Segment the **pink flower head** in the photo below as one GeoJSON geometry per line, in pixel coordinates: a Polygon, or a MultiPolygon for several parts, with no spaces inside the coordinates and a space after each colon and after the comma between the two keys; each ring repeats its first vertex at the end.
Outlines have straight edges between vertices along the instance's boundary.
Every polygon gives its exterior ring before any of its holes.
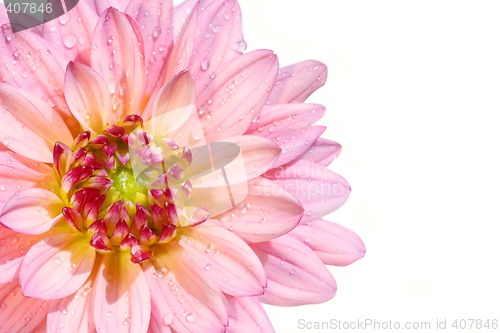
{"type": "Polygon", "coordinates": [[[345,180],[325,167],[341,152],[339,144],[319,137],[326,127],[313,125],[324,114],[324,106],[303,103],[308,96],[326,82],[326,66],[312,60],[279,69],[276,55],[265,49],[245,53],[239,5],[235,0],[189,0],[175,8],[168,0],[81,0],[70,12],[41,26],[15,33],[9,24],[2,25],[0,83],[0,332],[246,332],[274,332],[260,302],[278,305],[298,305],[323,302],[335,296],[336,283],[324,264],[345,266],[364,256],[364,245],[354,232],[320,218],[342,206],[351,191],[345,180]]]}

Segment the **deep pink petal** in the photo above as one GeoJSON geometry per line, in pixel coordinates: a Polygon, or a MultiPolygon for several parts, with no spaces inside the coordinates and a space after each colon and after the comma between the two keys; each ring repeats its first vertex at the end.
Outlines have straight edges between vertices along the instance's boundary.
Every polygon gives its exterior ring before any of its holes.
{"type": "Polygon", "coordinates": [[[330,299],[335,295],[336,289],[336,284],[334,279],[324,264],[312,250],[300,241],[288,235],[285,235],[270,241],[261,243],[252,244],[252,247],[262,262],[268,276],[268,285],[264,294],[258,298],[265,303],[282,306],[299,305],[324,302],[330,299]]]}
{"type": "Polygon", "coordinates": [[[95,255],[95,250],[91,248],[86,237],[78,234],[72,234],[60,233],[49,236],[40,242],[34,245],[27,253],[21,265],[19,279],[24,295],[41,299],[58,299],[72,294],[78,290],[84,283],[90,275],[94,263],[95,255]]]}
{"type": "Polygon", "coordinates": [[[234,209],[227,212],[221,215],[216,219],[209,220],[207,223],[215,224],[227,228],[247,242],[260,242],[269,240],[285,234],[297,226],[303,214],[304,210],[299,201],[286,191],[271,181],[264,178],[258,178],[249,182],[248,197],[234,209]]]}
{"type": "Polygon", "coordinates": [[[285,166],[272,170],[265,175],[274,181],[284,189],[296,197],[301,202],[305,209],[305,213],[301,222],[308,222],[319,218],[337,209],[344,204],[350,193],[350,187],[346,180],[340,176],[324,167],[307,161],[301,161],[291,165],[285,166]]]}
{"type": "Polygon", "coordinates": [[[319,165],[326,166],[330,164],[333,160],[337,158],[340,153],[342,148],[341,145],[336,142],[322,138],[319,138],[307,151],[296,160],[291,163],[293,164],[305,160],[315,163],[319,165]]]}
{"type": "Polygon", "coordinates": [[[38,34],[27,31],[18,32],[14,34],[9,25],[4,25],[0,30],[1,34],[0,39],[0,55],[2,59],[2,65],[0,69],[0,77],[2,81],[16,87],[20,87],[24,90],[29,91],[41,98],[58,112],[62,116],[69,126],[73,125],[69,119],[70,113],[63,96],[63,82],[66,65],[68,61],[51,46],[47,41],[42,39],[38,34]]]}
{"type": "Polygon", "coordinates": [[[230,317],[229,325],[226,332],[229,333],[252,332],[273,333],[275,332],[269,319],[265,311],[259,301],[253,297],[237,297],[227,296],[228,302],[228,310],[230,317]]]}
{"type": "Polygon", "coordinates": [[[166,57],[172,46],[173,38],[172,19],[173,21],[173,6],[171,0],[166,1],[158,0],[145,1],[141,0],[131,0],[128,5],[125,12],[133,18],[138,24],[144,38],[144,45],[146,69],[146,80],[145,91],[146,95],[150,94],[155,86],[162,83],[164,72],[162,69],[166,57]]]}
{"type": "Polygon", "coordinates": [[[85,130],[92,130],[95,132],[101,132],[108,121],[111,111],[111,97],[107,85],[101,77],[89,67],[76,63],[70,62],[66,73],[65,84],[65,96],[69,107],[73,115],[79,122],[85,130]]]}
{"type": "Polygon", "coordinates": [[[93,68],[100,76],[104,78],[113,97],[112,105],[114,117],[110,120],[116,121],[122,118],[123,115],[137,114],[141,107],[145,80],[144,46],[141,34],[137,25],[130,17],[113,8],[109,8],[101,15],[96,28],[92,43],[91,63],[93,68]]]}
{"type": "Polygon", "coordinates": [[[15,153],[4,146],[0,144],[0,211],[2,210],[6,202],[17,192],[23,189],[29,188],[38,183],[42,183],[49,184],[53,177],[53,170],[44,163],[39,163],[15,153]]]}
{"type": "Polygon", "coordinates": [[[51,302],[50,308],[47,317],[48,332],[56,332],[62,328],[67,332],[90,333],[95,332],[95,326],[93,320],[93,310],[90,306],[91,302],[91,294],[92,280],[88,279],[85,283],[76,293],[67,297],[51,302]]]}
{"type": "Polygon", "coordinates": [[[13,230],[21,233],[34,235],[41,234],[48,231],[57,223],[61,220],[62,216],[61,211],[64,205],[61,199],[56,195],[48,190],[37,188],[29,188],[15,193],[6,203],[0,215],[0,222],[7,227],[13,230]]]}
{"type": "Polygon", "coordinates": [[[4,333],[19,332],[35,332],[35,328],[44,321],[47,315],[48,307],[48,302],[46,301],[35,298],[24,297],[20,288],[18,281],[15,281],[0,285],[0,332],[4,333]]]}
{"type": "Polygon", "coordinates": [[[253,252],[246,243],[226,229],[216,226],[201,225],[186,230],[186,237],[182,237],[178,243],[186,250],[188,254],[199,267],[205,271],[202,273],[211,278],[222,291],[227,294],[237,296],[250,296],[262,294],[266,283],[266,276],[261,264],[253,252]]]}
{"type": "Polygon", "coordinates": [[[92,302],[91,309],[93,309],[96,328],[98,332],[109,333],[119,333],[123,332],[138,333],[146,333],[149,326],[151,311],[151,300],[148,286],[140,265],[130,262],[130,255],[124,252],[105,255],[99,268],[92,294],[92,302]]]}
{"type": "Polygon", "coordinates": [[[199,113],[207,138],[211,140],[245,133],[252,123],[256,121],[269,95],[270,88],[274,82],[278,68],[277,57],[269,50],[258,50],[243,55],[232,60],[221,66],[206,79],[200,81],[201,88],[197,97],[197,104],[199,113]]]}
{"type": "Polygon", "coordinates": [[[2,84],[0,84],[0,99],[2,102],[0,109],[2,113],[2,121],[0,124],[0,141],[3,145],[16,152],[22,155],[38,161],[52,163],[52,148],[55,142],[59,141],[66,142],[72,142],[72,135],[59,115],[50,108],[44,101],[28,92],[2,84]]]}
{"type": "Polygon", "coordinates": [[[325,264],[339,266],[343,266],[348,265],[358,260],[364,256],[366,250],[364,244],[357,234],[341,225],[323,220],[318,220],[297,226],[290,234],[292,236],[301,241],[315,251],[316,253],[325,264]]]}
{"type": "Polygon", "coordinates": [[[280,68],[277,79],[268,100],[270,104],[293,103],[300,103],[305,101],[314,91],[323,86],[327,78],[327,67],[320,62],[313,60],[307,60],[296,64],[280,68]]]}
{"type": "MultiPolygon", "coordinates": [[[[75,61],[86,65],[90,65],[90,52],[93,33],[100,14],[95,7],[93,1],[79,1],[76,6],[57,19],[44,23],[42,27],[43,31],[42,35],[46,40],[50,40],[53,49],[58,51],[65,56],[68,60],[75,61]]],[[[98,2],[106,3],[106,0],[102,0],[98,2]]]]}
{"type": "Polygon", "coordinates": [[[228,322],[227,301],[219,289],[204,273],[203,269],[199,269],[189,257],[182,254],[184,250],[178,245],[171,242],[164,248],[158,248],[153,259],[143,264],[144,272],[152,293],[152,318],[157,328],[170,327],[176,332],[208,332],[223,333],[228,322]]]}

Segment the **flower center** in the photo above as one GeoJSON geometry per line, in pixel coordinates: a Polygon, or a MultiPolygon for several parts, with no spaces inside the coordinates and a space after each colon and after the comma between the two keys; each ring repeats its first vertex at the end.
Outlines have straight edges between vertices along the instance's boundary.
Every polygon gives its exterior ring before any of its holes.
{"type": "Polygon", "coordinates": [[[116,124],[107,126],[102,133],[82,132],[70,147],[62,143],[56,143],[53,152],[54,168],[61,180],[60,196],[67,205],[61,210],[71,232],[81,233],[89,239],[90,245],[103,254],[119,251],[130,251],[132,263],[140,263],[149,259],[153,254],[155,244],[165,244],[175,237],[179,228],[204,222],[208,219],[209,214],[206,209],[189,207],[184,207],[184,203],[190,198],[192,186],[190,180],[185,178],[184,172],[191,164],[191,153],[188,147],[180,147],[169,138],[155,138],[144,129],[141,117],[132,114],[116,124]]]}

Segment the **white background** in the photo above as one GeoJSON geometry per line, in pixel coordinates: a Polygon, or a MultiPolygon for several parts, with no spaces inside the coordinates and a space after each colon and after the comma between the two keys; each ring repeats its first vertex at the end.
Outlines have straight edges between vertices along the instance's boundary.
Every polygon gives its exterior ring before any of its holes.
{"type": "MultiPolygon", "coordinates": [[[[267,308],[277,332],[349,332],[342,330],[298,330],[298,318],[308,321],[349,320],[369,318],[381,321],[430,321],[434,326],[437,319],[447,319],[448,329],[439,332],[470,332],[452,329],[451,325],[454,318],[500,319],[499,255],[500,251],[500,129],[500,1],[351,1],[319,0],[297,1],[241,0],[246,38],[250,49],[270,48],[278,54],[282,65],[310,58],[321,60],[330,67],[327,85],[308,99],[327,106],[327,114],[322,123],[329,126],[325,137],[339,141],[345,148],[331,168],[347,178],[354,190],[347,204],[328,217],[357,231],[367,245],[366,257],[352,266],[332,269],[338,284],[338,296],[325,304],[291,308],[267,308]]],[[[372,330],[350,330],[350,332],[372,332],[372,330]]],[[[488,331],[473,329],[470,333],[488,331]]]]}

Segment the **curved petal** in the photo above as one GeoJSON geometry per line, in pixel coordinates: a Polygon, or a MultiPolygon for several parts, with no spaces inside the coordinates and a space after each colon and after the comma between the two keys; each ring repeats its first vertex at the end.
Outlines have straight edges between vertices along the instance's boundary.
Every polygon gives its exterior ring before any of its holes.
{"type": "Polygon", "coordinates": [[[216,226],[201,225],[190,228],[186,228],[185,234],[180,238],[179,243],[186,251],[200,269],[204,270],[203,274],[211,278],[219,288],[225,293],[234,296],[248,296],[259,295],[263,293],[263,289],[266,285],[266,275],[259,260],[246,243],[226,229],[216,226]]]}
{"type": "Polygon", "coordinates": [[[0,111],[2,111],[2,121],[0,124],[0,139],[3,144],[12,150],[22,155],[38,161],[52,163],[52,149],[56,141],[67,142],[72,142],[73,139],[70,132],[65,124],[58,114],[51,109],[44,101],[28,92],[2,84],[0,84],[0,111]]]}
{"type": "Polygon", "coordinates": [[[120,120],[124,115],[137,114],[141,107],[145,80],[144,47],[141,34],[135,22],[128,16],[111,7],[106,10],[101,16],[97,24],[92,43],[91,63],[93,68],[106,82],[113,98],[112,104],[113,112],[113,116],[112,121],[120,120]]]}
{"type": "Polygon", "coordinates": [[[153,259],[143,264],[145,275],[152,292],[152,319],[157,327],[169,327],[176,332],[187,332],[191,333],[206,332],[223,333],[228,322],[227,301],[221,292],[188,257],[183,255],[183,249],[178,245],[172,242],[164,248],[157,248],[153,259]]]}
{"type": "Polygon", "coordinates": [[[66,100],[73,115],[86,130],[90,129],[96,132],[101,132],[108,121],[111,111],[111,97],[107,85],[101,77],[89,67],[74,62],[70,62],[67,69],[65,80],[65,88],[64,86],[66,100]]]}
{"type": "Polygon", "coordinates": [[[274,181],[284,189],[296,197],[301,202],[305,209],[305,213],[301,222],[308,222],[319,218],[337,209],[344,204],[350,193],[350,187],[346,180],[340,176],[324,167],[307,161],[301,161],[291,165],[285,166],[272,170],[265,175],[274,181]]]}
{"type": "Polygon", "coordinates": [[[200,0],[187,0],[177,4],[174,8],[173,23],[174,39],[177,40],[183,28],[186,24],[188,19],[194,8],[199,1],[200,0]]]}
{"type": "Polygon", "coordinates": [[[33,332],[38,325],[44,321],[47,315],[48,307],[47,301],[23,296],[18,281],[15,281],[0,285],[0,332],[33,332]]]}
{"type": "Polygon", "coordinates": [[[7,227],[13,230],[21,233],[34,235],[41,234],[51,229],[62,217],[61,211],[64,205],[61,199],[56,195],[48,190],[37,188],[29,188],[15,193],[5,205],[0,216],[0,222],[7,227]]]}
{"type": "Polygon", "coordinates": [[[292,236],[310,247],[319,257],[325,264],[339,266],[346,266],[358,260],[363,257],[366,251],[364,244],[357,234],[341,225],[323,220],[318,220],[297,226],[290,234],[292,236]]]}
{"type": "Polygon", "coordinates": [[[92,308],[90,306],[90,294],[93,280],[90,277],[85,283],[77,292],[70,296],[51,302],[51,303],[47,317],[47,326],[49,332],[58,332],[62,327],[67,332],[90,333],[95,332],[95,326],[93,320],[92,308]]]}
{"type": "Polygon", "coordinates": [[[78,234],[70,234],[60,233],[49,236],[32,247],[26,255],[21,265],[19,279],[24,295],[30,297],[34,297],[40,299],[58,299],[73,294],[82,286],[89,276],[94,265],[95,251],[89,244],[88,239],[78,234]]]}
{"type": "Polygon", "coordinates": [[[286,191],[271,181],[264,178],[258,178],[249,182],[249,189],[247,198],[235,208],[223,214],[216,219],[209,220],[207,223],[214,224],[227,228],[237,235],[246,242],[261,242],[269,240],[285,234],[297,226],[303,214],[304,210],[299,201],[286,191]]]}
{"type": "Polygon", "coordinates": [[[14,87],[21,87],[24,91],[29,91],[36,95],[56,110],[63,118],[69,126],[73,125],[70,118],[70,113],[63,96],[63,84],[64,72],[68,61],[62,56],[38,34],[27,31],[18,32],[14,34],[9,25],[4,25],[0,31],[0,55],[2,59],[2,65],[0,69],[0,77],[2,81],[14,87]]]}
{"type": "Polygon", "coordinates": [[[322,166],[326,166],[330,164],[333,160],[337,158],[340,153],[342,148],[341,145],[336,142],[322,138],[319,138],[307,151],[296,160],[291,163],[293,164],[296,162],[304,161],[308,161],[322,166]]]}
{"type": "Polygon", "coordinates": [[[0,284],[6,283],[15,279],[17,279],[19,267],[24,257],[24,255],[30,248],[34,244],[40,240],[42,236],[36,236],[20,234],[1,225],[0,226],[0,242],[1,246],[0,257],[0,284]]]}
{"type": "Polygon", "coordinates": [[[94,319],[97,331],[105,333],[108,332],[146,333],[149,326],[151,311],[151,300],[148,286],[140,265],[130,262],[130,256],[127,252],[104,255],[95,282],[92,295],[92,303],[91,307],[94,313],[94,319]]]}
{"type": "Polygon", "coordinates": [[[305,101],[314,91],[323,86],[327,78],[327,67],[320,62],[313,60],[307,60],[286,67],[280,68],[276,82],[269,97],[269,104],[294,103],[300,103],[305,101]]]}
{"type": "Polygon", "coordinates": [[[323,263],[314,252],[300,241],[288,235],[284,235],[271,241],[253,244],[252,247],[262,262],[268,276],[268,285],[264,295],[258,297],[263,302],[279,306],[301,305],[324,302],[330,299],[335,295],[336,289],[336,284],[334,279],[323,263]]]}
{"type": "Polygon", "coordinates": [[[141,29],[144,40],[144,45],[146,69],[146,77],[145,94],[149,95],[155,86],[162,83],[160,79],[165,73],[162,68],[166,57],[172,46],[173,38],[173,31],[172,27],[173,15],[173,6],[172,1],[156,0],[145,1],[141,0],[131,0],[128,4],[125,12],[133,18],[138,24],[141,29]]]}
{"type": "Polygon", "coordinates": [[[237,297],[227,296],[228,302],[228,311],[230,316],[229,325],[226,332],[229,333],[252,332],[273,333],[275,332],[269,319],[265,311],[259,301],[253,297],[237,297]]]}
{"type": "MultiPolygon", "coordinates": [[[[77,5],[58,18],[44,23],[42,35],[46,40],[50,40],[53,49],[57,50],[69,60],[78,62],[86,65],[90,65],[90,50],[93,33],[100,14],[92,3],[92,1],[78,1],[77,5]]],[[[107,2],[105,0],[99,2],[107,2]]]]}
{"type": "Polygon", "coordinates": [[[33,186],[37,184],[49,184],[54,179],[52,169],[45,164],[36,162],[28,158],[26,158],[12,151],[0,144],[0,211],[2,210],[5,204],[16,192],[33,186]]]}
{"type": "Polygon", "coordinates": [[[212,140],[245,133],[251,124],[257,120],[262,108],[265,104],[269,95],[269,89],[275,80],[278,67],[277,57],[269,50],[257,50],[238,57],[222,65],[206,79],[200,82],[202,89],[198,92],[197,103],[202,124],[208,140],[212,140]]]}

